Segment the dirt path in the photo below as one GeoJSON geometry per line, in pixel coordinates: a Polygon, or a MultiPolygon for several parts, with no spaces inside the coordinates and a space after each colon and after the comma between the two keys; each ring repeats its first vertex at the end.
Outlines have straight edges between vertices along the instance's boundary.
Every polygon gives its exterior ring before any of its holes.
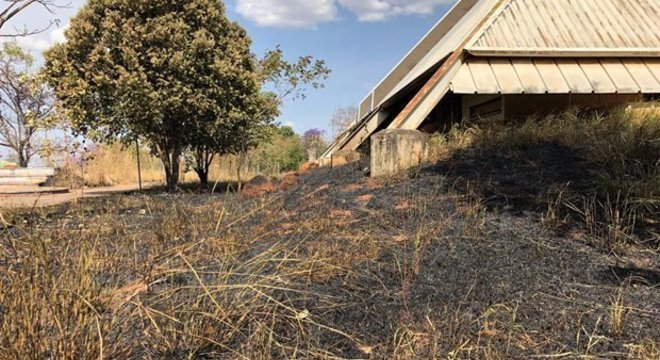
{"type": "MultiPolygon", "coordinates": [[[[77,189],[64,193],[50,193],[28,194],[0,194],[0,208],[14,208],[37,207],[51,206],[74,201],[84,198],[100,197],[120,193],[135,191],[139,189],[137,185],[120,185],[122,186],[91,188],[87,188],[83,190],[77,189]]],[[[152,183],[144,185],[144,189],[148,189],[160,185],[156,183],[152,183]]]]}

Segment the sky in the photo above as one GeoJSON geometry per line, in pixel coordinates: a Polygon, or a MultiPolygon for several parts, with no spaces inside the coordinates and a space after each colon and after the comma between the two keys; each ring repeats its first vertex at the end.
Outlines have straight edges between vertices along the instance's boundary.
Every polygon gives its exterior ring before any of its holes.
{"type": "MultiPolygon", "coordinates": [[[[357,106],[370,91],[432,27],[449,9],[456,0],[226,0],[228,16],[246,28],[253,41],[253,51],[258,55],[262,55],[268,50],[280,45],[289,59],[294,61],[298,56],[311,55],[326,62],[333,72],[324,89],[308,91],[306,99],[285,103],[279,122],[292,126],[300,133],[313,128],[328,130],[332,114],[340,106],[357,106]]],[[[16,18],[9,26],[16,28],[40,29],[56,20],[60,23],[40,34],[16,40],[24,47],[28,49],[37,57],[55,42],[65,40],[65,27],[86,0],[58,0],[68,6],[54,9],[54,14],[36,6],[16,18]]],[[[12,28],[6,27],[2,32],[7,33],[12,28]]]]}

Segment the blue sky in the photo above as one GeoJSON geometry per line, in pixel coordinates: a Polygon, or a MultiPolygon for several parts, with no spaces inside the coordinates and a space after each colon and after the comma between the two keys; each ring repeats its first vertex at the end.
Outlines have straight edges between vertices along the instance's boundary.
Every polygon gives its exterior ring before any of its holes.
{"type": "MultiPolygon", "coordinates": [[[[333,112],[337,107],[356,105],[390,70],[410,49],[448,10],[455,0],[227,0],[228,16],[242,24],[248,31],[254,42],[253,51],[259,55],[280,44],[287,56],[293,59],[300,55],[309,55],[325,60],[333,72],[324,89],[310,91],[306,100],[286,103],[280,122],[292,124],[298,133],[315,127],[327,129],[333,112]]],[[[45,25],[52,19],[59,19],[60,26],[35,36],[19,40],[21,44],[37,55],[55,41],[62,41],[63,29],[85,0],[61,0],[70,4],[67,8],[55,9],[56,14],[50,14],[42,9],[35,7],[15,20],[12,26],[19,27],[24,25],[33,28],[45,25]]]]}

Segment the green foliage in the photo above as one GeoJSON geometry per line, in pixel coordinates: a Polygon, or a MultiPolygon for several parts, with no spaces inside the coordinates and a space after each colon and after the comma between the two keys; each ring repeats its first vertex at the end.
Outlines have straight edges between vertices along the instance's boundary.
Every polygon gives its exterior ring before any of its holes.
{"type": "Polygon", "coordinates": [[[258,166],[262,171],[268,173],[293,171],[297,170],[306,158],[305,152],[300,135],[296,134],[294,130],[288,126],[281,126],[274,130],[271,139],[251,152],[252,162],[258,166]]]}
{"type": "Polygon", "coordinates": [[[300,56],[296,62],[290,62],[285,60],[283,50],[279,46],[274,50],[268,51],[259,63],[260,74],[260,78],[263,84],[267,84],[273,87],[278,99],[282,100],[286,98],[301,99],[305,98],[307,89],[320,89],[324,87],[323,80],[327,79],[331,72],[323,60],[316,60],[311,56],[300,56]]]}
{"type": "Polygon", "coordinates": [[[277,129],[277,133],[280,137],[285,138],[292,138],[296,136],[298,136],[297,135],[294,130],[291,126],[282,126],[278,128],[277,129]]]}
{"type": "MultiPolygon", "coordinates": [[[[269,141],[272,134],[272,120],[280,114],[279,108],[286,99],[296,100],[305,98],[306,91],[310,89],[319,89],[323,87],[323,81],[328,78],[331,71],[322,60],[315,60],[310,56],[302,56],[295,62],[290,62],[285,59],[283,51],[279,47],[274,50],[267,52],[263,59],[258,62],[256,74],[259,83],[270,91],[264,91],[253,97],[247,102],[243,112],[237,116],[237,121],[231,131],[225,133],[226,137],[221,135],[213,135],[209,139],[216,139],[197,147],[195,155],[196,161],[195,169],[202,183],[207,184],[209,168],[216,153],[225,154],[240,154],[237,178],[241,179],[240,170],[248,159],[248,152],[269,141]]],[[[297,160],[288,162],[287,167],[293,169],[297,160]]],[[[269,165],[280,163],[275,159],[269,162],[269,165]]]]}
{"type": "Polygon", "coordinates": [[[46,73],[65,109],[73,130],[97,140],[131,142],[138,137],[144,139],[154,153],[164,162],[170,190],[176,187],[180,155],[192,144],[211,142],[220,130],[249,127],[249,121],[260,106],[260,97],[255,97],[259,90],[259,80],[255,74],[255,63],[250,50],[250,39],[239,25],[226,19],[224,3],[216,0],[90,0],[73,19],[66,35],[68,41],[55,47],[46,53],[46,73]]]}

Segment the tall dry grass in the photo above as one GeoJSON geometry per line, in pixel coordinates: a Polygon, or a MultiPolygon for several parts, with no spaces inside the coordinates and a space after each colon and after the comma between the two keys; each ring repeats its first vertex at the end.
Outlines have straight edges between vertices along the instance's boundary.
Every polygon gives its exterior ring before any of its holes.
{"type": "Polygon", "coordinates": [[[524,152],[529,147],[550,145],[560,147],[591,166],[583,171],[589,179],[572,179],[587,183],[575,190],[571,179],[540,195],[548,205],[547,217],[556,222],[563,222],[566,215],[578,220],[591,234],[603,240],[612,250],[625,251],[626,243],[635,239],[658,245],[660,241],[660,147],[660,107],[652,104],[645,106],[637,106],[608,113],[587,112],[576,109],[542,118],[533,117],[522,121],[480,121],[460,124],[446,134],[432,138],[430,155],[434,161],[446,161],[459,152],[470,152],[474,154],[504,154],[514,161],[527,161],[524,152]]]}
{"type": "MultiPolygon", "coordinates": [[[[59,167],[55,181],[55,185],[77,188],[83,186],[94,187],[137,184],[139,180],[137,156],[137,151],[135,147],[126,148],[118,144],[99,145],[88,151],[74,156],[68,156],[59,167]]],[[[162,164],[158,159],[150,155],[146,148],[140,149],[141,174],[143,183],[155,182],[160,183],[164,181],[164,172],[162,164]]]]}
{"type": "MultiPolygon", "coordinates": [[[[19,227],[2,236],[0,287],[0,359],[187,359],[210,358],[253,359],[282,358],[335,358],[327,341],[350,340],[349,335],[325,323],[317,314],[342,305],[331,295],[310,287],[311,278],[344,276],[346,272],[317,255],[300,256],[297,240],[257,243],[271,229],[259,226],[251,229],[252,243],[232,232],[234,225],[261,208],[231,209],[221,205],[194,207],[177,201],[155,202],[146,197],[141,200],[124,200],[108,206],[109,214],[100,208],[78,208],[67,215],[71,219],[51,227],[19,227]],[[130,217],[118,217],[114,210],[136,207],[136,212],[149,226],[135,226],[130,217]]],[[[4,214],[3,224],[12,223],[11,214],[4,214]]]]}
{"type": "MultiPolygon", "coordinates": [[[[139,179],[138,171],[137,156],[135,147],[126,148],[116,144],[110,145],[99,145],[90,151],[73,158],[67,158],[59,168],[55,185],[76,188],[81,186],[96,187],[137,184],[139,179]]],[[[211,165],[209,175],[211,182],[219,182],[236,181],[238,177],[238,167],[240,166],[242,180],[248,180],[258,175],[277,175],[269,170],[264,172],[257,166],[251,163],[241,164],[238,156],[233,155],[217,156],[211,165]]],[[[161,161],[150,154],[148,149],[140,148],[141,173],[143,183],[163,183],[166,179],[161,161]]],[[[188,183],[198,182],[197,174],[186,165],[185,161],[182,157],[181,181],[188,183]]]]}

